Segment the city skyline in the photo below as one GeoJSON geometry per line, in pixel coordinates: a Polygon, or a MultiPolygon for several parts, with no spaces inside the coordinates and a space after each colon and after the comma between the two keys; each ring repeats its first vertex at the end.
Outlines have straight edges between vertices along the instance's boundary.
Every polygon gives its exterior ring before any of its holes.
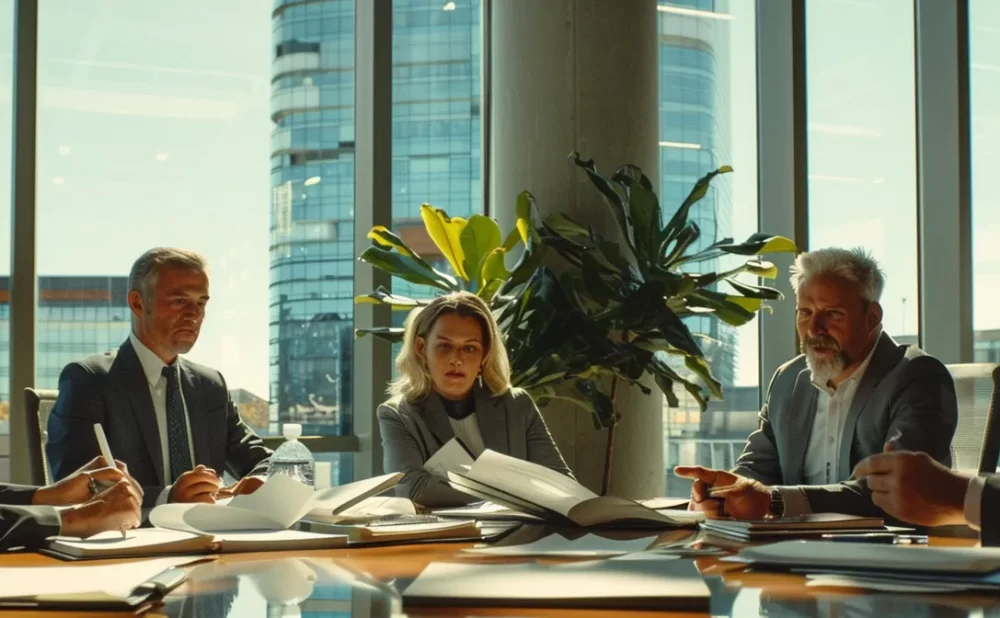
{"type": "MultiPolygon", "coordinates": [[[[266,254],[271,195],[270,167],[265,153],[271,152],[270,111],[273,2],[248,0],[239,13],[206,3],[180,2],[167,7],[146,3],[53,0],[40,7],[38,189],[39,275],[123,275],[139,253],[156,244],[187,246],[206,253],[212,270],[212,297],[203,335],[190,358],[220,368],[232,385],[263,395],[268,392],[268,284],[270,259],[266,254]]],[[[912,192],[912,102],[912,6],[897,0],[828,0],[810,5],[810,196],[814,212],[811,234],[814,246],[846,239],[868,245],[887,267],[886,326],[890,333],[914,333],[918,298],[909,273],[915,272],[915,243],[894,244],[895,219],[916,220],[912,192]],[[863,22],[860,49],[841,54],[823,37],[863,22]],[[872,152],[878,159],[859,172],[843,168],[859,147],[872,152]],[[823,217],[847,208],[839,221],[823,217]],[[888,203],[889,215],[878,214],[888,203]]],[[[733,166],[733,236],[742,237],[756,230],[755,91],[753,2],[733,0],[730,7],[733,166]]],[[[977,171],[991,168],[998,124],[989,103],[1000,98],[997,79],[1000,54],[989,36],[1000,26],[1000,8],[988,2],[972,1],[973,166],[977,171]]],[[[979,330],[999,327],[1000,247],[987,241],[1000,230],[995,181],[988,173],[977,173],[973,181],[975,292],[974,327],[979,330]]],[[[756,327],[739,328],[736,384],[757,384],[756,327]]],[[[11,73],[9,48],[0,50],[0,115],[9,118],[11,73]]],[[[0,192],[9,196],[10,150],[0,148],[0,192]]],[[[0,16],[0,39],[12,41],[12,13],[0,16]]],[[[10,122],[0,124],[0,143],[10,143],[10,122]]],[[[0,273],[9,271],[9,252],[0,252],[0,273]]],[[[9,234],[9,217],[0,217],[0,234],[9,234]]],[[[425,199],[411,193],[413,208],[425,199]]]]}

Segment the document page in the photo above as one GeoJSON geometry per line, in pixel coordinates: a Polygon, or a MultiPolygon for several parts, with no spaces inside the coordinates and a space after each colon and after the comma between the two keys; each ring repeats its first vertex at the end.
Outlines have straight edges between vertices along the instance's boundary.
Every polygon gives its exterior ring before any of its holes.
{"type": "Polygon", "coordinates": [[[529,502],[544,507],[568,517],[570,510],[581,502],[598,497],[597,495],[571,478],[546,467],[498,453],[487,449],[474,463],[468,475],[472,479],[510,494],[529,502]]]}
{"type": "Polygon", "coordinates": [[[436,452],[432,456],[424,465],[424,469],[436,476],[447,478],[447,471],[455,472],[467,476],[475,461],[462,444],[456,438],[452,438],[436,452]]]}
{"type": "Polygon", "coordinates": [[[189,557],[172,557],[117,564],[94,566],[16,567],[0,567],[0,598],[7,599],[43,597],[50,598],[73,596],[102,595],[121,600],[127,599],[139,585],[170,568],[200,560],[189,557]]]}

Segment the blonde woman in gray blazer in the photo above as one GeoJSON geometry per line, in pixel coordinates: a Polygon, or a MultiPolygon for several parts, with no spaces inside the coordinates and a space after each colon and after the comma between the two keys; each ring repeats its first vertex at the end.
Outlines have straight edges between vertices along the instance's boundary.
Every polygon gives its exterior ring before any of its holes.
{"type": "Polygon", "coordinates": [[[414,310],[406,320],[403,347],[395,362],[400,377],[389,386],[390,400],[379,406],[377,413],[382,439],[385,472],[404,472],[405,476],[396,488],[396,493],[424,506],[437,507],[468,504],[476,499],[450,487],[445,480],[424,470],[423,465],[448,441],[457,436],[475,457],[488,449],[546,466],[572,477],[530,395],[511,386],[509,363],[494,317],[485,302],[472,293],[459,292],[437,297],[426,306],[414,310]]]}

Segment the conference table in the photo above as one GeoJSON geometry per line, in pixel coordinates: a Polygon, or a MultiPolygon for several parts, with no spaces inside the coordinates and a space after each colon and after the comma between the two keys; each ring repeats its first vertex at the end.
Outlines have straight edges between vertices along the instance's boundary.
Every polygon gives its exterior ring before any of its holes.
{"type": "MultiPolygon", "coordinates": [[[[218,556],[213,562],[190,568],[211,572],[211,577],[192,577],[147,612],[145,616],[253,618],[351,616],[370,618],[452,616],[538,616],[542,617],[625,616],[630,618],[684,616],[798,618],[920,617],[927,618],[1000,616],[1000,596],[961,594],[937,595],[868,592],[858,589],[819,589],[807,587],[803,576],[784,573],[750,572],[741,565],[719,561],[718,555],[693,558],[712,592],[711,612],[699,614],[664,611],[580,610],[497,607],[413,607],[403,604],[397,591],[402,591],[430,562],[470,559],[460,551],[473,543],[457,542],[355,548],[321,551],[227,554],[218,556]]],[[[6,554],[2,566],[37,566],[98,564],[102,561],[67,563],[40,554],[6,554]]],[[[692,531],[671,531],[657,539],[662,543],[678,543],[694,538],[692,531]]],[[[56,617],[82,614],[17,610],[7,615],[56,617]]],[[[931,537],[933,545],[972,545],[972,539],[931,537]]],[[[533,536],[552,533],[541,527],[533,536]]],[[[132,615],[89,613],[85,615],[132,615]]]]}

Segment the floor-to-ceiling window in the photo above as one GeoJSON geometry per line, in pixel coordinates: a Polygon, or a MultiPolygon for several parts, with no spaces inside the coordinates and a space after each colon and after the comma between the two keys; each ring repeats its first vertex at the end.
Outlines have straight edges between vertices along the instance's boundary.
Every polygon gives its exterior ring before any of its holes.
{"type": "Polygon", "coordinates": [[[806,7],[806,33],[809,202],[809,249],[828,247],[861,247],[871,252],[887,274],[882,300],[884,331],[901,342],[916,343],[918,332],[918,290],[914,60],[914,13],[912,0],[868,0],[859,3],[842,0],[811,0],[806,7]],[[845,45],[844,32],[851,32],[850,44],[845,45]]]}
{"type": "MultiPolygon", "coordinates": [[[[670,217],[701,176],[723,165],[733,165],[735,173],[716,178],[705,198],[690,213],[703,234],[692,250],[701,249],[726,237],[744,238],[757,231],[756,164],[756,120],[755,3],[738,0],[672,0],[658,3],[659,37],[660,164],[659,183],[664,217],[670,217]]],[[[704,413],[692,398],[682,394],[679,408],[669,408],[664,401],[664,448],[668,495],[687,495],[689,482],[674,478],[669,472],[675,464],[698,464],[720,468],[731,467],[742,448],[745,437],[753,429],[758,409],[758,336],[755,321],[739,329],[712,317],[688,318],[688,325],[699,337],[714,374],[723,384],[724,399],[710,402],[704,413]]],[[[733,260],[713,260],[697,265],[701,273],[734,267],[733,260]]]]}
{"type": "MultiPolygon", "coordinates": [[[[12,116],[14,21],[13,3],[0,4],[0,245],[10,246],[4,239],[10,239],[12,126],[12,116]]],[[[10,250],[0,252],[0,481],[8,481],[10,474],[9,451],[10,377],[10,327],[9,294],[10,250]]]]}
{"type": "Polygon", "coordinates": [[[1000,363],[1000,241],[1000,178],[993,171],[1000,163],[1000,35],[1000,4],[989,0],[971,0],[969,4],[970,46],[970,103],[972,187],[973,296],[974,360],[981,362],[1000,363]]]}

